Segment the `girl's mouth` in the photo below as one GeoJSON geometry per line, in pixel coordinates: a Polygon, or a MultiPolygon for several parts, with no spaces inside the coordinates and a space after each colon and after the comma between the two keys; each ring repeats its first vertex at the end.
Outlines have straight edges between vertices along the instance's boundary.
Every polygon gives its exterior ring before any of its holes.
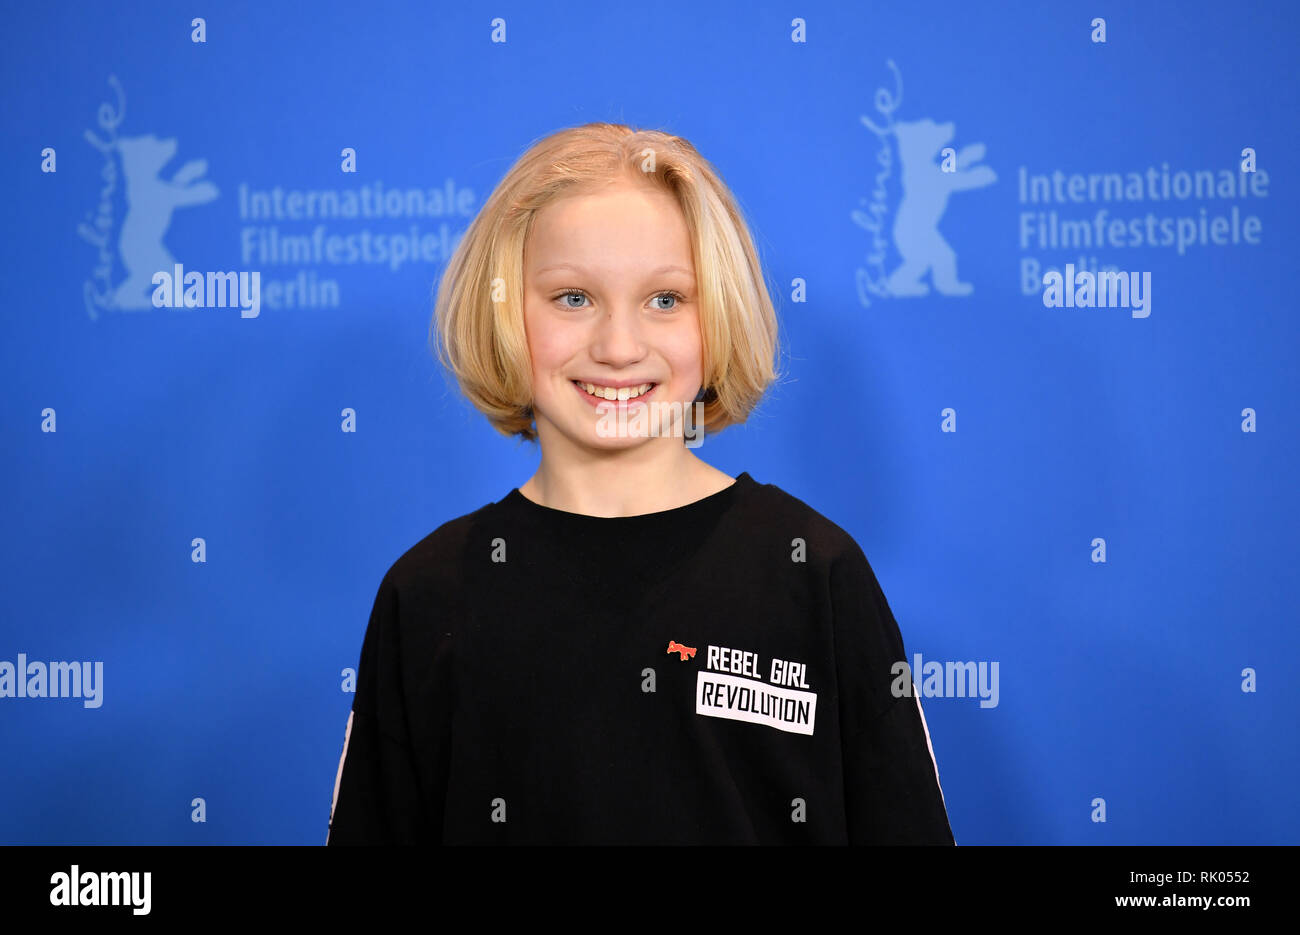
{"type": "Polygon", "coordinates": [[[624,388],[629,394],[626,399],[618,399],[622,391],[579,382],[571,381],[581,395],[592,405],[611,404],[617,406],[625,406],[647,400],[657,388],[658,384],[652,382],[628,388],[624,388]],[[606,393],[615,397],[610,400],[606,393]]]}

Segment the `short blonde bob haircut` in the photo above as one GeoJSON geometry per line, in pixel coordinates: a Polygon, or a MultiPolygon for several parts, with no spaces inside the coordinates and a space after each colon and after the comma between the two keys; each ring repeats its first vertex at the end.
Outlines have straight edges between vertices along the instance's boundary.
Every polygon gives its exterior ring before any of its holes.
{"type": "Polygon", "coordinates": [[[776,378],[777,319],[753,240],[735,199],[708,161],[686,139],[659,131],[601,122],[564,129],[536,141],[511,167],[468,228],[449,261],[438,286],[429,339],[442,363],[453,373],[465,397],[503,434],[536,441],[531,383],[531,365],[523,314],[523,253],[537,212],[559,197],[586,192],[621,179],[643,179],[671,193],[682,210],[692,244],[699,305],[703,367],[703,429],[707,435],[746,420],[776,378]]]}

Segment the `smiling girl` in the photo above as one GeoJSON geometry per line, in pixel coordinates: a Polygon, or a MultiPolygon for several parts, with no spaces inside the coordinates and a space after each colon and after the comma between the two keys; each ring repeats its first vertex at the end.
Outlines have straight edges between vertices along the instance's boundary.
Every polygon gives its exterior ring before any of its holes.
{"type": "Polygon", "coordinates": [[[367,629],[330,812],[329,843],[953,843],[925,719],[914,691],[900,690],[893,665],[906,659],[902,637],[868,562],[851,535],[798,499],[743,472],[733,478],[697,457],[698,435],[744,422],[776,378],[777,320],[751,236],[735,200],[709,163],[684,138],[602,122],[568,129],[536,142],[506,174],[460,242],[441,280],[430,337],[464,393],[500,432],[540,444],[538,471],[504,498],[444,524],[403,554],[383,576],[367,629]]]}

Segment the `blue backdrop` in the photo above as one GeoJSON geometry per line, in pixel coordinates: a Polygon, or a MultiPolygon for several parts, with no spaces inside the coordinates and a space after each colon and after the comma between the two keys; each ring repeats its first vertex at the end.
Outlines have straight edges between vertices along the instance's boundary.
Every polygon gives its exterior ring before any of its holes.
{"type": "Polygon", "coordinates": [[[850,531],[872,562],[914,660],[972,665],[997,678],[979,698],[936,682],[923,701],[957,843],[1297,843],[1297,521],[1296,232],[1297,6],[1287,3],[727,4],[371,3],[259,3],[183,4],[26,5],[6,11],[2,168],[9,185],[3,277],[4,609],[0,624],[0,841],[7,843],[323,843],[363,630],[382,573],[436,525],[498,499],[533,473],[537,450],[501,437],[457,395],[425,345],[435,283],[451,247],[507,168],[532,140],[565,126],[604,119],[687,136],[720,170],[750,218],[779,308],[789,375],[747,424],[708,439],[696,453],[724,471],[779,485],[850,531]],[[182,270],[260,272],[260,307],[154,307],[150,275],[182,270]],[[1066,267],[1134,273],[1129,303],[1045,305],[1043,273],[1066,267]]]}

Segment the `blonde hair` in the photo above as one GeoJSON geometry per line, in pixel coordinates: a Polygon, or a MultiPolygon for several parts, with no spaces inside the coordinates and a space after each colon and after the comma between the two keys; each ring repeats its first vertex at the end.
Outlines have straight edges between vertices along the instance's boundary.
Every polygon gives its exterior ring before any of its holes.
{"type": "Polygon", "coordinates": [[[468,228],[449,261],[438,286],[429,339],[442,363],[453,373],[464,395],[502,434],[536,440],[531,390],[531,366],[523,315],[523,261],[525,245],[537,213],[554,200],[620,179],[644,179],[673,194],[683,213],[691,241],[699,298],[703,372],[703,429],[708,434],[745,421],[776,378],[777,318],[752,238],[737,202],[708,161],[686,139],[659,131],[601,122],[564,129],[534,142],[505,175],[468,228]]]}

